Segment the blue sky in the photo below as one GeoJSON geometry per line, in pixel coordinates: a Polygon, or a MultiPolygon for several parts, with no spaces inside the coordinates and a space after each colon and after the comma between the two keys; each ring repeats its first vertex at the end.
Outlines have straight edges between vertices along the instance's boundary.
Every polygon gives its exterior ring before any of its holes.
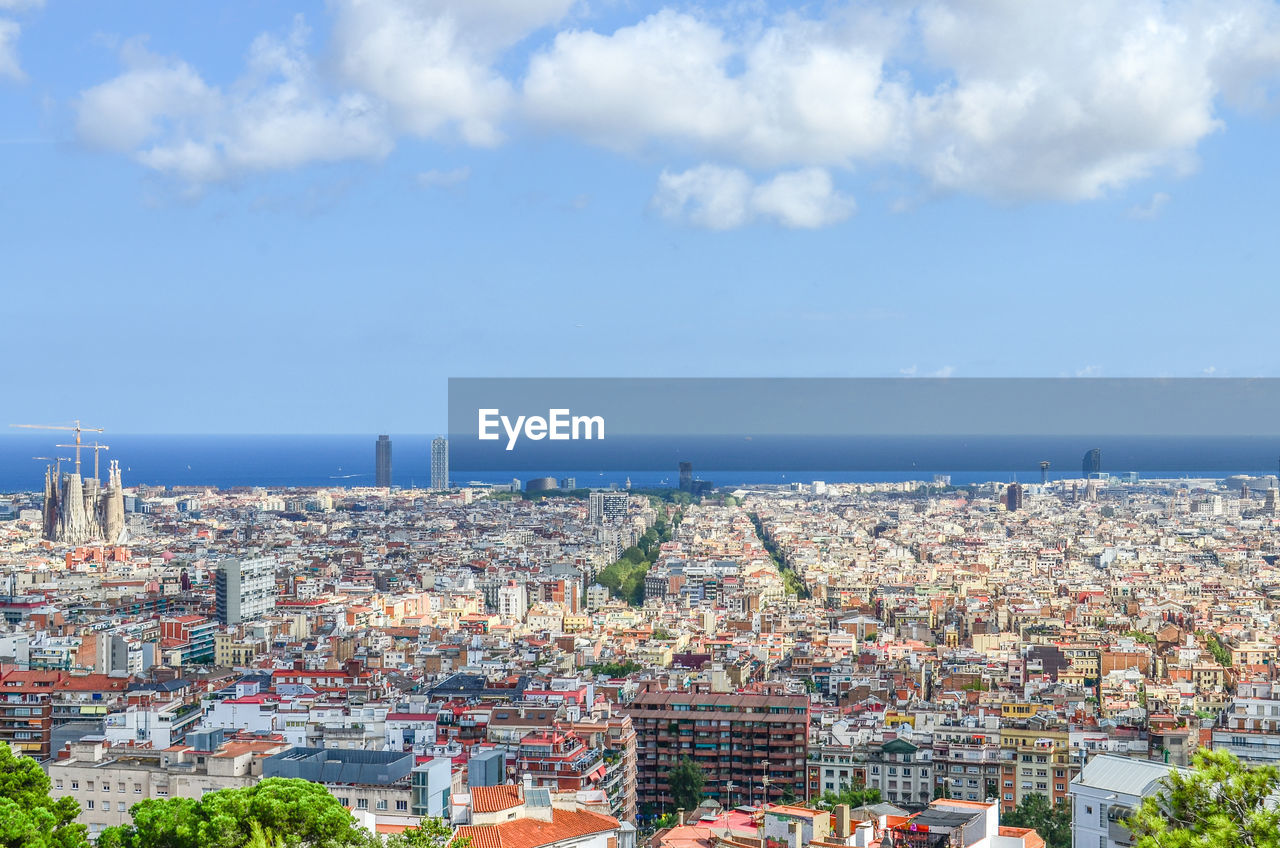
{"type": "Polygon", "coordinates": [[[443,429],[448,376],[1202,376],[1280,376],[1270,349],[1278,313],[1274,198],[1280,195],[1274,90],[1280,69],[1280,11],[1273,2],[968,2],[672,4],[559,0],[351,0],[198,4],[0,0],[0,236],[6,417],[13,421],[90,420],[115,432],[431,432],[443,429]]]}

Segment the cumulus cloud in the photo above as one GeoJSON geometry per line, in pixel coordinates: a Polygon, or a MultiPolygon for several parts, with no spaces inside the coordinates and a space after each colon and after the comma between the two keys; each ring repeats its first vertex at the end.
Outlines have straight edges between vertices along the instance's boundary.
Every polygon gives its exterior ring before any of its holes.
{"type": "Polygon", "coordinates": [[[26,78],[18,60],[17,49],[17,42],[20,32],[20,25],[16,22],[0,18],[0,80],[22,81],[26,78]]]}
{"type": "Polygon", "coordinates": [[[311,61],[303,50],[307,32],[300,24],[286,41],[263,35],[252,44],[246,75],[225,90],[207,83],[186,63],[153,55],[135,43],[125,48],[126,70],[115,78],[83,92],[75,103],[77,132],[84,142],[109,150],[132,153],[143,165],[194,184],[222,180],[248,173],[294,168],[313,163],[386,156],[393,144],[380,104],[359,92],[327,94],[318,81],[311,61]]]}
{"type": "Polygon", "coordinates": [[[758,219],[768,220],[790,228],[817,228],[843,220],[854,212],[853,200],[835,190],[830,174],[817,168],[781,173],[759,186],[744,171],[705,164],[683,172],[675,173],[663,171],[651,204],[663,217],[714,230],[734,229],[758,219]]]}
{"type": "Polygon", "coordinates": [[[866,162],[905,165],[935,190],[970,192],[998,198],[1088,199],[1161,170],[1184,173],[1195,166],[1194,147],[1222,124],[1214,112],[1217,94],[1228,86],[1241,100],[1258,99],[1280,70],[1280,28],[1275,5],[1264,0],[1165,2],[1161,0],[1082,0],[1054,2],[924,0],[913,9],[878,17],[837,12],[819,21],[790,16],[735,32],[689,14],[664,11],[610,34],[565,31],[531,61],[523,90],[528,111],[536,119],[612,148],[630,150],[666,143],[754,165],[837,167],[866,162]],[[907,63],[941,82],[924,85],[900,69],[907,63]]]}
{"type": "Polygon", "coordinates": [[[513,104],[513,86],[493,67],[501,52],[539,28],[557,21],[567,13],[574,0],[337,0],[333,47],[343,79],[388,104],[399,129],[420,136],[431,136],[453,126],[467,143],[492,147],[502,140],[500,123],[513,104]]]}
{"type": "Polygon", "coordinates": [[[806,13],[665,8],[616,28],[595,31],[574,17],[576,0],[331,0],[332,30],[322,75],[294,39],[258,39],[244,80],[224,90],[210,84],[185,62],[148,57],[80,97],[80,124],[86,140],[131,153],[147,165],[197,180],[339,158],[382,156],[400,135],[455,139],[473,146],[495,146],[526,123],[613,150],[654,158],[695,156],[720,170],[662,174],[659,207],[687,193],[682,216],[724,222],[768,217],[790,226],[818,226],[842,218],[826,204],[821,184],[833,171],[886,169],[914,176],[911,197],[958,191],[1006,201],[1029,199],[1088,200],[1157,174],[1179,176],[1195,170],[1197,145],[1223,127],[1220,105],[1266,106],[1280,81],[1280,6],[1270,0],[934,0],[812,6],[806,13]],[[791,175],[770,192],[745,175],[749,171],[791,175]],[[525,64],[516,46],[545,30],[525,64]]]}

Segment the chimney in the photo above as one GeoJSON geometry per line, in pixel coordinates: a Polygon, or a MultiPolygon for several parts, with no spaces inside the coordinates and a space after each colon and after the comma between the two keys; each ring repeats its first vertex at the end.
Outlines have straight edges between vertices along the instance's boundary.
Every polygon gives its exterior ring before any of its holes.
{"type": "Polygon", "coordinates": [[[684,808],[678,808],[676,815],[676,826],[683,826],[685,822],[685,812],[684,808]]]}
{"type": "Polygon", "coordinates": [[[851,810],[849,805],[845,804],[835,806],[834,811],[836,836],[842,839],[846,839],[852,835],[851,828],[851,810]]]}

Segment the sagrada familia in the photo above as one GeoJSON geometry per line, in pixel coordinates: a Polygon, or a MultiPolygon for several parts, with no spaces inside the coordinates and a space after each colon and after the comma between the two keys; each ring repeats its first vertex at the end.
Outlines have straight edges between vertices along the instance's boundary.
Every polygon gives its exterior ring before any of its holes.
{"type": "Polygon", "coordinates": [[[43,533],[46,540],[75,544],[102,541],[112,544],[120,543],[125,530],[123,489],[118,461],[110,461],[106,487],[102,488],[96,476],[85,479],[80,475],[78,464],[75,472],[65,474],[53,465],[46,468],[43,510],[43,533]]]}

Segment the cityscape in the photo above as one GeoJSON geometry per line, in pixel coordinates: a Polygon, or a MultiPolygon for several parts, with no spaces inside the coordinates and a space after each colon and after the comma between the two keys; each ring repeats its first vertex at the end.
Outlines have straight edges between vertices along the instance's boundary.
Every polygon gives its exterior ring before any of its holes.
{"type": "Polygon", "coordinates": [[[0,1],[0,848],[1280,848],[1280,362],[1269,355],[1279,309],[1280,0],[222,0],[211,3],[0,1]]]}
{"type": "MultiPolygon", "coordinates": [[[[802,845],[1131,845],[1127,822],[1171,770],[1190,770],[1199,751],[1227,752],[1246,765],[1280,762],[1280,686],[1272,605],[1280,583],[1280,490],[1276,475],[1164,480],[1103,473],[1101,451],[1086,451],[1078,478],[955,486],[943,475],[927,481],[715,487],[682,461],[669,488],[579,488],[572,477],[461,486],[450,480],[448,439],[430,441],[429,488],[390,487],[395,444],[385,435],[370,440],[373,487],[132,487],[112,460],[105,485],[77,457],[48,459],[43,489],[0,499],[4,594],[0,596],[0,740],[47,772],[51,799],[72,798],[90,840],[131,824],[135,804],[252,787],[273,777],[319,784],[371,834],[400,834],[439,819],[458,837],[554,845],[749,846],[798,839],[802,845]],[[1039,798],[1047,815],[1028,820],[1039,798]]],[[[70,451],[107,447],[83,442],[78,421],[70,451]]]]}

